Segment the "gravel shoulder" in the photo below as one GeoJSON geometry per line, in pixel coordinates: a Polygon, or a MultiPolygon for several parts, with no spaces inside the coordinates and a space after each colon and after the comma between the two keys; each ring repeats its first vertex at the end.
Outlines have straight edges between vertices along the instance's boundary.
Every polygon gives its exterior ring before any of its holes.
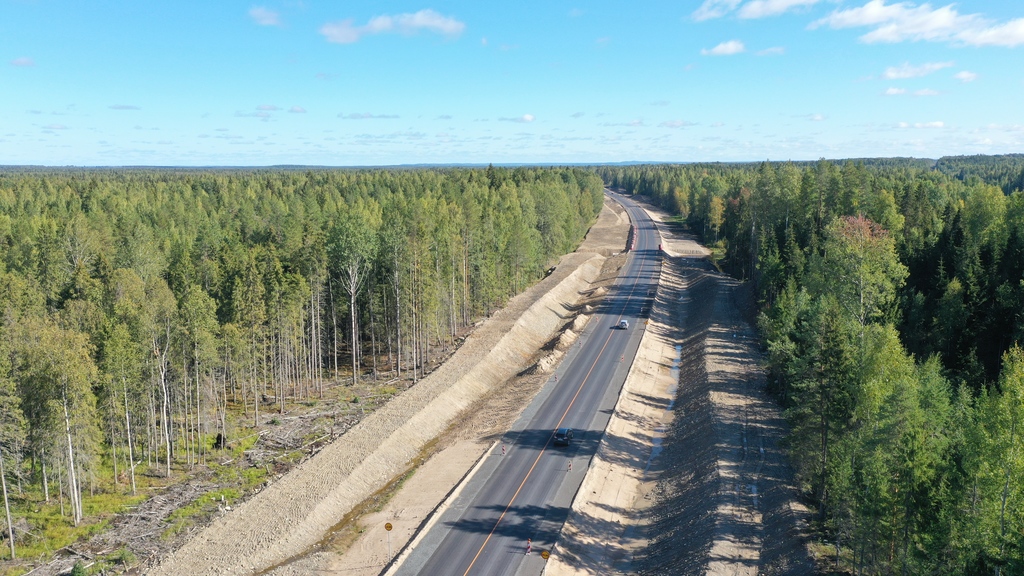
{"type": "MultiPolygon", "coordinates": [[[[578,311],[578,304],[593,282],[599,280],[609,256],[622,250],[629,218],[608,201],[580,250],[561,258],[554,272],[535,286],[512,299],[507,306],[483,323],[443,366],[353,427],[350,431],[247,502],[217,520],[160,563],[150,574],[203,574],[310,573],[334,561],[322,548],[325,536],[337,531],[346,516],[390,483],[405,476],[419,465],[440,437],[459,438],[459,432],[450,430],[461,414],[500,389],[535,360],[538,350],[578,311]]],[[[407,480],[414,486],[446,486],[439,500],[454,483],[432,473],[447,474],[461,465],[454,463],[422,468],[407,480]]],[[[349,550],[365,550],[363,564],[380,566],[377,548],[358,541],[349,550]]],[[[390,501],[400,506],[404,497],[400,489],[390,501]]],[[[526,403],[511,398],[507,404],[520,410],[526,403]]],[[[421,492],[419,503],[429,507],[430,496],[421,492]]],[[[503,416],[500,412],[492,417],[499,428],[503,416]]],[[[417,523],[414,513],[408,513],[411,525],[417,523]]],[[[387,518],[386,507],[379,511],[387,518]]]]}

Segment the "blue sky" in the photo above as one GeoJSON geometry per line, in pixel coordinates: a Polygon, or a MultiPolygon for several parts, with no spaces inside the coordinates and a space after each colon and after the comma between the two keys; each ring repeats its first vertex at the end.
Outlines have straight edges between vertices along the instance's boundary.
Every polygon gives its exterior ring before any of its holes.
{"type": "Polygon", "coordinates": [[[1016,0],[965,0],[955,4],[861,0],[698,0],[678,2],[522,1],[321,2],[306,0],[184,2],[0,0],[0,164],[91,165],[380,165],[426,163],[545,163],[643,161],[738,161],[1024,152],[1024,4],[1016,0]]]}

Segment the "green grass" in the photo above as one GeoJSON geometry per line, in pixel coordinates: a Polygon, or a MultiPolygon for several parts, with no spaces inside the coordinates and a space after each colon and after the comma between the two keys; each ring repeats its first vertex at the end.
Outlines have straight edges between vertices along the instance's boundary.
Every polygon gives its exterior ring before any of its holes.
{"type": "Polygon", "coordinates": [[[244,468],[230,465],[223,466],[211,461],[209,466],[217,483],[229,485],[219,489],[210,491],[191,503],[175,510],[168,518],[168,526],[160,536],[164,539],[171,539],[183,531],[208,518],[221,506],[233,506],[256,487],[264,483],[268,475],[266,466],[244,468]]]}
{"type": "MultiPolygon", "coordinates": [[[[61,515],[59,493],[51,492],[50,503],[45,502],[41,491],[33,490],[11,496],[12,514],[13,518],[24,518],[29,525],[30,535],[20,537],[16,545],[16,552],[19,559],[29,559],[47,557],[59,549],[90,538],[106,529],[114,515],[144,500],[149,494],[131,495],[127,486],[105,486],[98,482],[97,490],[94,495],[89,495],[88,485],[83,486],[82,504],[84,519],[78,526],[74,526],[70,502],[65,495],[64,501],[65,515],[61,515]]],[[[4,547],[0,552],[0,560],[9,560],[9,548],[4,547]]],[[[18,572],[2,572],[14,574],[18,572]]]]}
{"type": "Polygon", "coordinates": [[[171,539],[184,530],[212,514],[222,505],[229,505],[235,502],[242,496],[242,492],[237,488],[233,487],[226,487],[209,492],[192,502],[179,508],[170,514],[168,518],[168,526],[160,536],[165,539],[171,539]]]}

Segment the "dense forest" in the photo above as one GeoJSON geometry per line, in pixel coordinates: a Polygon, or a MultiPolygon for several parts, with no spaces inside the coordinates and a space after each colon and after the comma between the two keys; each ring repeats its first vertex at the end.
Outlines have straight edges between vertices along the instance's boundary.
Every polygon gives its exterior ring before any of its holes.
{"type": "Polygon", "coordinates": [[[885,163],[841,162],[632,166],[597,169],[608,184],[651,197],[680,216],[722,256],[721,265],[756,284],[762,310],[759,321],[767,353],[771,388],[783,404],[792,427],[788,443],[803,492],[814,508],[819,546],[831,548],[838,568],[860,574],[1024,574],[1024,349],[1024,198],[1022,157],[958,157],[941,159],[933,166],[897,161],[885,163]]]}
{"type": "Polygon", "coordinates": [[[163,475],[204,463],[213,448],[261,423],[267,412],[282,409],[286,402],[323,396],[325,387],[383,375],[419,378],[434,353],[454,346],[459,332],[541,277],[557,256],[575,249],[602,206],[602,183],[594,173],[578,169],[490,168],[483,170],[16,170],[0,170],[0,470],[5,498],[14,490],[24,507],[57,506],[75,526],[84,519],[83,485],[135,492],[138,472],[163,475]]]}

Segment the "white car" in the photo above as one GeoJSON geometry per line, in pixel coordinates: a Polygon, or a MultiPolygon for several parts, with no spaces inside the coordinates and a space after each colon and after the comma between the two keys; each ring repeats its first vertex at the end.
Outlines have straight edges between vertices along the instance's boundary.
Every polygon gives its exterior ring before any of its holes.
{"type": "Polygon", "coordinates": [[[627,320],[623,319],[618,324],[618,329],[626,330],[629,328],[629,324],[627,320]]]}

